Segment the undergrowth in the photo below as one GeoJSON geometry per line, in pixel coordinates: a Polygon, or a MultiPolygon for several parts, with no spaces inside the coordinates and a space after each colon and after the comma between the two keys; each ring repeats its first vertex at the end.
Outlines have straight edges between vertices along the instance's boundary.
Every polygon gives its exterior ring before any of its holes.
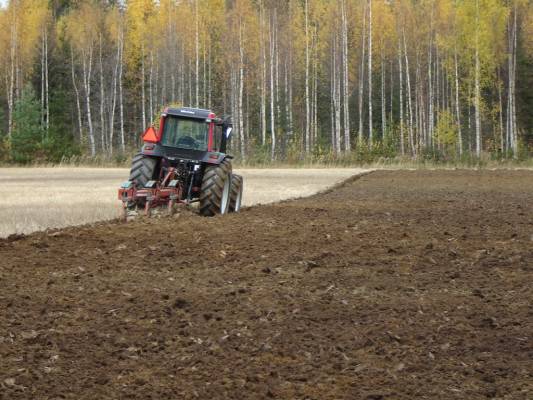
{"type": "MultiPolygon", "coordinates": [[[[255,151],[253,157],[243,159],[237,156],[233,161],[234,168],[354,168],[393,169],[433,169],[437,168],[448,169],[458,169],[533,168],[533,154],[526,150],[517,157],[493,153],[483,153],[480,158],[470,155],[464,155],[460,157],[450,157],[436,151],[427,151],[419,153],[415,157],[398,155],[391,149],[381,146],[376,146],[372,149],[355,150],[349,154],[337,154],[327,151],[322,152],[318,149],[308,156],[303,158],[299,153],[287,151],[284,155],[284,160],[272,160],[269,151],[255,151]]],[[[132,156],[137,152],[133,150],[131,152],[112,155],[100,155],[93,157],[86,155],[75,155],[68,157],[62,157],[57,163],[43,162],[38,162],[19,164],[0,160],[0,167],[80,167],[113,168],[129,168],[132,156]]]]}

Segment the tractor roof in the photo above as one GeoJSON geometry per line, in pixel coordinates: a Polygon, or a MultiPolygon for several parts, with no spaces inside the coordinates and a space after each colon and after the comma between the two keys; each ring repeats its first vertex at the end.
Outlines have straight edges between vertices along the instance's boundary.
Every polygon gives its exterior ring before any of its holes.
{"type": "Polygon", "coordinates": [[[180,108],[168,108],[164,111],[167,115],[199,119],[206,120],[214,115],[211,110],[185,107],[180,108]]]}

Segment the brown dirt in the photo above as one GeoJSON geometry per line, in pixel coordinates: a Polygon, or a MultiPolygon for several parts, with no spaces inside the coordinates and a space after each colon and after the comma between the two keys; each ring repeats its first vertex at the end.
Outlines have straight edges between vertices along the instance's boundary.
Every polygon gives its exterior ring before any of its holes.
{"type": "Polygon", "coordinates": [[[193,399],[266,399],[533,399],[533,172],[521,171],[374,172],[333,191],[304,199],[245,209],[241,214],[205,219],[184,211],[175,219],[106,223],[0,240],[0,399],[193,399]]]}

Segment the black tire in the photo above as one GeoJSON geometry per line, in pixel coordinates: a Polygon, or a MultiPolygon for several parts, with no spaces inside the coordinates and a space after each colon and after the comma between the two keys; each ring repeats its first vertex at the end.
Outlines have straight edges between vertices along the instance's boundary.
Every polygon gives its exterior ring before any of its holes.
{"type": "Polygon", "coordinates": [[[158,161],[157,158],[147,157],[142,154],[137,154],[132,160],[132,165],[131,167],[129,180],[134,181],[137,188],[144,188],[147,182],[156,178],[156,169],[158,161]]]}
{"type": "Polygon", "coordinates": [[[241,207],[242,202],[243,186],[243,180],[242,176],[238,175],[232,175],[231,191],[230,196],[229,212],[239,212],[241,207]]]}
{"type": "Polygon", "coordinates": [[[213,216],[217,214],[227,214],[229,207],[230,199],[232,168],[230,161],[226,159],[220,165],[208,165],[205,170],[202,182],[200,197],[200,203],[199,210],[201,215],[206,216],[213,216]]]}

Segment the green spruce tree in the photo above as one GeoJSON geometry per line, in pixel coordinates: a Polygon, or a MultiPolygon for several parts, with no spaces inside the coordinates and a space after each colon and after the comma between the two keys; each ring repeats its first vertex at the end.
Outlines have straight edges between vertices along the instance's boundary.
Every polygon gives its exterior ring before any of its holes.
{"type": "Polygon", "coordinates": [[[0,108],[0,162],[7,162],[9,159],[9,155],[7,135],[7,129],[6,124],[5,113],[2,106],[0,108]]]}
{"type": "Polygon", "coordinates": [[[51,117],[49,129],[46,133],[45,138],[42,144],[44,154],[45,154],[47,162],[58,163],[65,159],[70,159],[72,156],[81,154],[79,147],[75,142],[74,137],[71,131],[71,119],[70,109],[68,103],[68,96],[65,90],[58,84],[55,89],[51,92],[50,105],[50,113],[51,117]]]}
{"type": "Polygon", "coordinates": [[[21,98],[16,101],[13,116],[13,129],[10,146],[11,159],[17,163],[29,163],[35,161],[39,156],[44,136],[44,131],[41,124],[40,104],[36,98],[35,93],[32,87],[29,85],[24,88],[21,98]]]}

